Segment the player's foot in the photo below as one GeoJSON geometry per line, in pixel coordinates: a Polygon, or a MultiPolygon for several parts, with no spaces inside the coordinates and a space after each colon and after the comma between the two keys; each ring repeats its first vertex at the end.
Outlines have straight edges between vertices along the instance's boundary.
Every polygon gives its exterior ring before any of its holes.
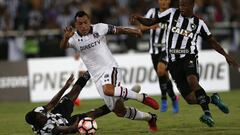
{"type": "Polygon", "coordinates": [[[158,128],[157,130],[157,124],[156,123],[157,119],[157,115],[155,114],[153,114],[149,112],[149,113],[152,117],[151,120],[148,121],[149,128],[151,132],[157,132],[158,128]]]}
{"type": "Polygon", "coordinates": [[[166,99],[162,99],[161,102],[160,112],[166,112],[168,107],[168,104],[166,99]]]}
{"type": "Polygon", "coordinates": [[[229,109],[227,105],[225,104],[224,103],[221,99],[219,95],[216,93],[215,93],[211,96],[212,102],[212,103],[216,105],[221,111],[227,114],[228,112],[229,114],[229,109]]]}
{"type": "Polygon", "coordinates": [[[137,93],[139,93],[141,89],[141,86],[137,84],[135,85],[130,89],[133,91],[137,93]]]}
{"type": "Polygon", "coordinates": [[[208,125],[209,127],[213,127],[215,123],[214,122],[213,118],[209,115],[205,115],[205,114],[201,116],[200,119],[201,122],[208,125]]]}
{"type": "Polygon", "coordinates": [[[176,98],[172,103],[172,108],[173,106],[172,111],[174,113],[178,113],[179,111],[179,97],[177,95],[176,98]]]}
{"type": "Polygon", "coordinates": [[[156,110],[160,109],[159,108],[159,105],[157,101],[154,99],[148,96],[146,95],[148,94],[143,93],[142,96],[143,94],[143,99],[142,103],[151,107],[156,110]]]}

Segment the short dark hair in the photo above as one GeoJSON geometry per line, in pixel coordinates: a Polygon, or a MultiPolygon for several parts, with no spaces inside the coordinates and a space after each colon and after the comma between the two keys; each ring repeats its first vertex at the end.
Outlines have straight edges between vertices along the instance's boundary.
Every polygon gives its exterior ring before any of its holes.
{"type": "Polygon", "coordinates": [[[75,22],[77,17],[81,17],[85,16],[89,17],[87,13],[84,11],[79,11],[75,14],[74,21],[75,19],[75,22]]]}
{"type": "Polygon", "coordinates": [[[36,112],[32,111],[28,112],[25,116],[25,120],[28,124],[32,125],[35,125],[36,123],[36,112]]]}

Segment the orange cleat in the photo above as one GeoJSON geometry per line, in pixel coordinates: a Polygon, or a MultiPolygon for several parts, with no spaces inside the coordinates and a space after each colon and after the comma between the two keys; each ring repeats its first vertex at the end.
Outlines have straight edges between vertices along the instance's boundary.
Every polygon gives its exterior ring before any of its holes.
{"type": "Polygon", "coordinates": [[[153,114],[149,112],[149,113],[152,117],[151,120],[148,121],[149,128],[151,132],[157,132],[158,130],[156,122],[157,120],[157,115],[155,114],[153,114]]]}
{"type": "Polygon", "coordinates": [[[156,110],[160,109],[159,108],[159,105],[157,101],[152,98],[148,96],[144,93],[143,94],[143,99],[142,103],[151,107],[156,110]]]}

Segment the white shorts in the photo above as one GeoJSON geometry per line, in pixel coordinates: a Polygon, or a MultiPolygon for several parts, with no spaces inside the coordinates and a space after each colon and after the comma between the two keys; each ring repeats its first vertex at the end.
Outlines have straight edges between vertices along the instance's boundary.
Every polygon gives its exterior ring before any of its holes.
{"type": "Polygon", "coordinates": [[[113,67],[111,68],[109,68],[106,70],[105,71],[98,81],[96,81],[96,86],[99,93],[102,98],[104,99],[105,103],[111,111],[115,108],[115,103],[116,105],[117,100],[121,99],[121,97],[118,97],[106,96],[103,91],[103,85],[107,84],[111,84],[115,86],[120,86],[122,78],[121,70],[119,68],[113,67]]]}

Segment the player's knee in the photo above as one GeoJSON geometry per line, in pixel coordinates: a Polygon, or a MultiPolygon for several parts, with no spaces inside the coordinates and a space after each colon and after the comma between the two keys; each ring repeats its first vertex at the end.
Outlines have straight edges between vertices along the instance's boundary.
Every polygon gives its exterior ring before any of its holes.
{"type": "Polygon", "coordinates": [[[116,116],[120,117],[124,117],[125,115],[124,111],[116,110],[113,112],[117,115],[116,116]]]}
{"type": "Polygon", "coordinates": [[[110,96],[114,96],[114,86],[110,84],[107,84],[103,86],[103,91],[105,95],[110,96]]]}
{"type": "Polygon", "coordinates": [[[166,70],[166,66],[163,64],[158,64],[157,72],[158,76],[161,76],[159,77],[164,76],[165,76],[167,72],[166,70]]]}
{"type": "Polygon", "coordinates": [[[188,95],[190,96],[185,97],[186,102],[191,105],[194,104],[196,104],[195,96],[194,98],[193,95],[188,95]]]}
{"type": "Polygon", "coordinates": [[[198,80],[196,76],[189,76],[188,78],[187,76],[187,81],[189,85],[189,87],[192,89],[190,90],[194,90],[193,91],[197,89],[199,85],[198,80]]]}
{"type": "Polygon", "coordinates": [[[158,76],[160,76],[161,77],[166,75],[166,70],[164,69],[158,69],[157,72],[158,76]]]}

